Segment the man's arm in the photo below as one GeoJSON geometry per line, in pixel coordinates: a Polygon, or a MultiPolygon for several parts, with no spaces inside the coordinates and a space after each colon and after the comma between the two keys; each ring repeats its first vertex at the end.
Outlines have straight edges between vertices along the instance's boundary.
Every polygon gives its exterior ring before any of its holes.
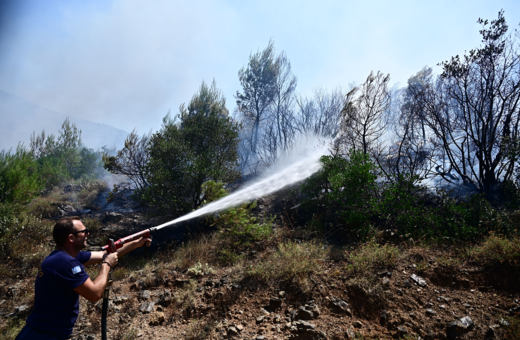
{"type": "Polygon", "coordinates": [[[99,273],[94,281],[89,278],[81,285],[75,288],[74,291],[88,300],[94,303],[98,301],[103,295],[104,290],[107,282],[109,271],[110,273],[110,267],[115,267],[118,261],[118,254],[114,253],[106,256],[103,262],[99,273]]]}
{"type": "MultiPolygon", "coordinates": [[[[124,244],[121,248],[117,249],[117,253],[119,257],[123,256],[129,252],[134,250],[145,245],[148,247],[151,245],[151,238],[140,238],[142,239],[132,241],[124,244]]],[[[91,252],[91,256],[89,260],[83,265],[85,266],[90,265],[98,263],[101,263],[103,258],[107,253],[106,251],[95,251],[91,252]]]]}

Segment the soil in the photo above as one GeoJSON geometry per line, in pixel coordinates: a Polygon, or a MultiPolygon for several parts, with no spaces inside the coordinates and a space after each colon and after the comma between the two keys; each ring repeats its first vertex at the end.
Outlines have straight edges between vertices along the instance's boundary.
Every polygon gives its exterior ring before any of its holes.
{"type": "MultiPolygon", "coordinates": [[[[194,277],[182,272],[171,270],[155,275],[152,280],[141,280],[138,275],[116,279],[112,284],[108,322],[109,339],[364,339],[446,339],[450,329],[459,332],[456,339],[504,339],[509,316],[519,311],[520,285],[508,279],[507,273],[502,273],[498,279],[493,270],[469,263],[452,266],[441,265],[440,260],[451,250],[414,248],[407,249],[411,255],[393,268],[379,268],[372,279],[348,277],[345,273],[345,263],[343,258],[332,258],[324,263],[320,274],[309,277],[306,289],[289,282],[273,282],[266,284],[249,279],[235,281],[228,269],[222,268],[210,275],[194,277]],[[472,320],[468,328],[454,326],[448,328],[453,322],[463,318],[472,320]],[[191,292],[186,298],[191,303],[179,304],[180,295],[191,292]],[[188,289],[191,281],[193,290],[188,289]]],[[[11,318],[25,318],[30,312],[30,305],[27,310],[20,309],[34,293],[34,277],[16,278],[0,278],[0,321],[3,325],[11,318]]],[[[80,314],[71,339],[84,340],[101,339],[101,300],[95,305],[80,297],[80,314]]],[[[106,235],[116,238],[154,225],[155,221],[142,222],[135,212],[122,212],[123,217],[117,222],[103,222],[99,237],[106,235]]],[[[286,216],[286,224],[293,220],[288,212],[295,204],[274,196],[259,201],[258,213],[262,216],[275,212],[280,216],[286,216]]],[[[187,225],[167,237],[163,235],[164,241],[188,232],[192,226],[187,225]]]]}

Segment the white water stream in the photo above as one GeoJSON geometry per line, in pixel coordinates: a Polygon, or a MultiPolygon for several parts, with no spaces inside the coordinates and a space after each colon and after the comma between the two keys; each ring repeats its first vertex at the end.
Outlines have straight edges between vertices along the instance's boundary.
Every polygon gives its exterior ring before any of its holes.
{"type": "Polygon", "coordinates": [[[184,221],[207,214],[212,213],[236,206],[254,199],[259,198],[277,191],[285,187],[303,180],[320,170],[322,166],[318,158],[328,153],[326,145],[328,143],[321,142],[322,146],[316,146],[311,149],[307,149],[303,152],[299,152],[293,151],[293,157],[286,157],[291,159],[284,162],[276,166],[264,176],[253,183],[249,184],[233,193],[209,204],[197,210],[171,221],[155,227],[156,230],[184,221]]]}

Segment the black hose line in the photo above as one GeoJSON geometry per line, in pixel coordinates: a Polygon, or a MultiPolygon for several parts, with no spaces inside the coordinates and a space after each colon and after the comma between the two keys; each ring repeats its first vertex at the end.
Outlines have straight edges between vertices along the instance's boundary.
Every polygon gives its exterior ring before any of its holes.
{"type": "Polygon", "coordinates": [[[102,315],[102,322],[101,326],[102,330],[102,340],[107,340],[107,318],[109,302],[109,298],[110,288],[113,282],[111,278],[111,271],[110,271],[108,280],[103,294],[102,315]]]}

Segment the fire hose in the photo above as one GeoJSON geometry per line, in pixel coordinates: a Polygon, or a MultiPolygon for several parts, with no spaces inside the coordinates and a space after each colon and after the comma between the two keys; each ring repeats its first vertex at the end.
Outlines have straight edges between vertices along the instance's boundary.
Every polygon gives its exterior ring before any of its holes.
{"type": "MultiPolygon", "coordinates": [[[[101,248],[109,254],[115,252],[122,247],[125,243],[145,237],[146,238],[150,238],[151,233],[157,230],[157,227],[153,227],[120,239],[114,242],[114,239],[109,239],[109,243],[101,248]]],[[[102,315],[102,340],[107,340],[107,318],[109,303],[109,297],[110,289],[113,283],[112,276],[112,267],[109,273],[109,275],[106,286],[103,294],[102,315]]]]}

